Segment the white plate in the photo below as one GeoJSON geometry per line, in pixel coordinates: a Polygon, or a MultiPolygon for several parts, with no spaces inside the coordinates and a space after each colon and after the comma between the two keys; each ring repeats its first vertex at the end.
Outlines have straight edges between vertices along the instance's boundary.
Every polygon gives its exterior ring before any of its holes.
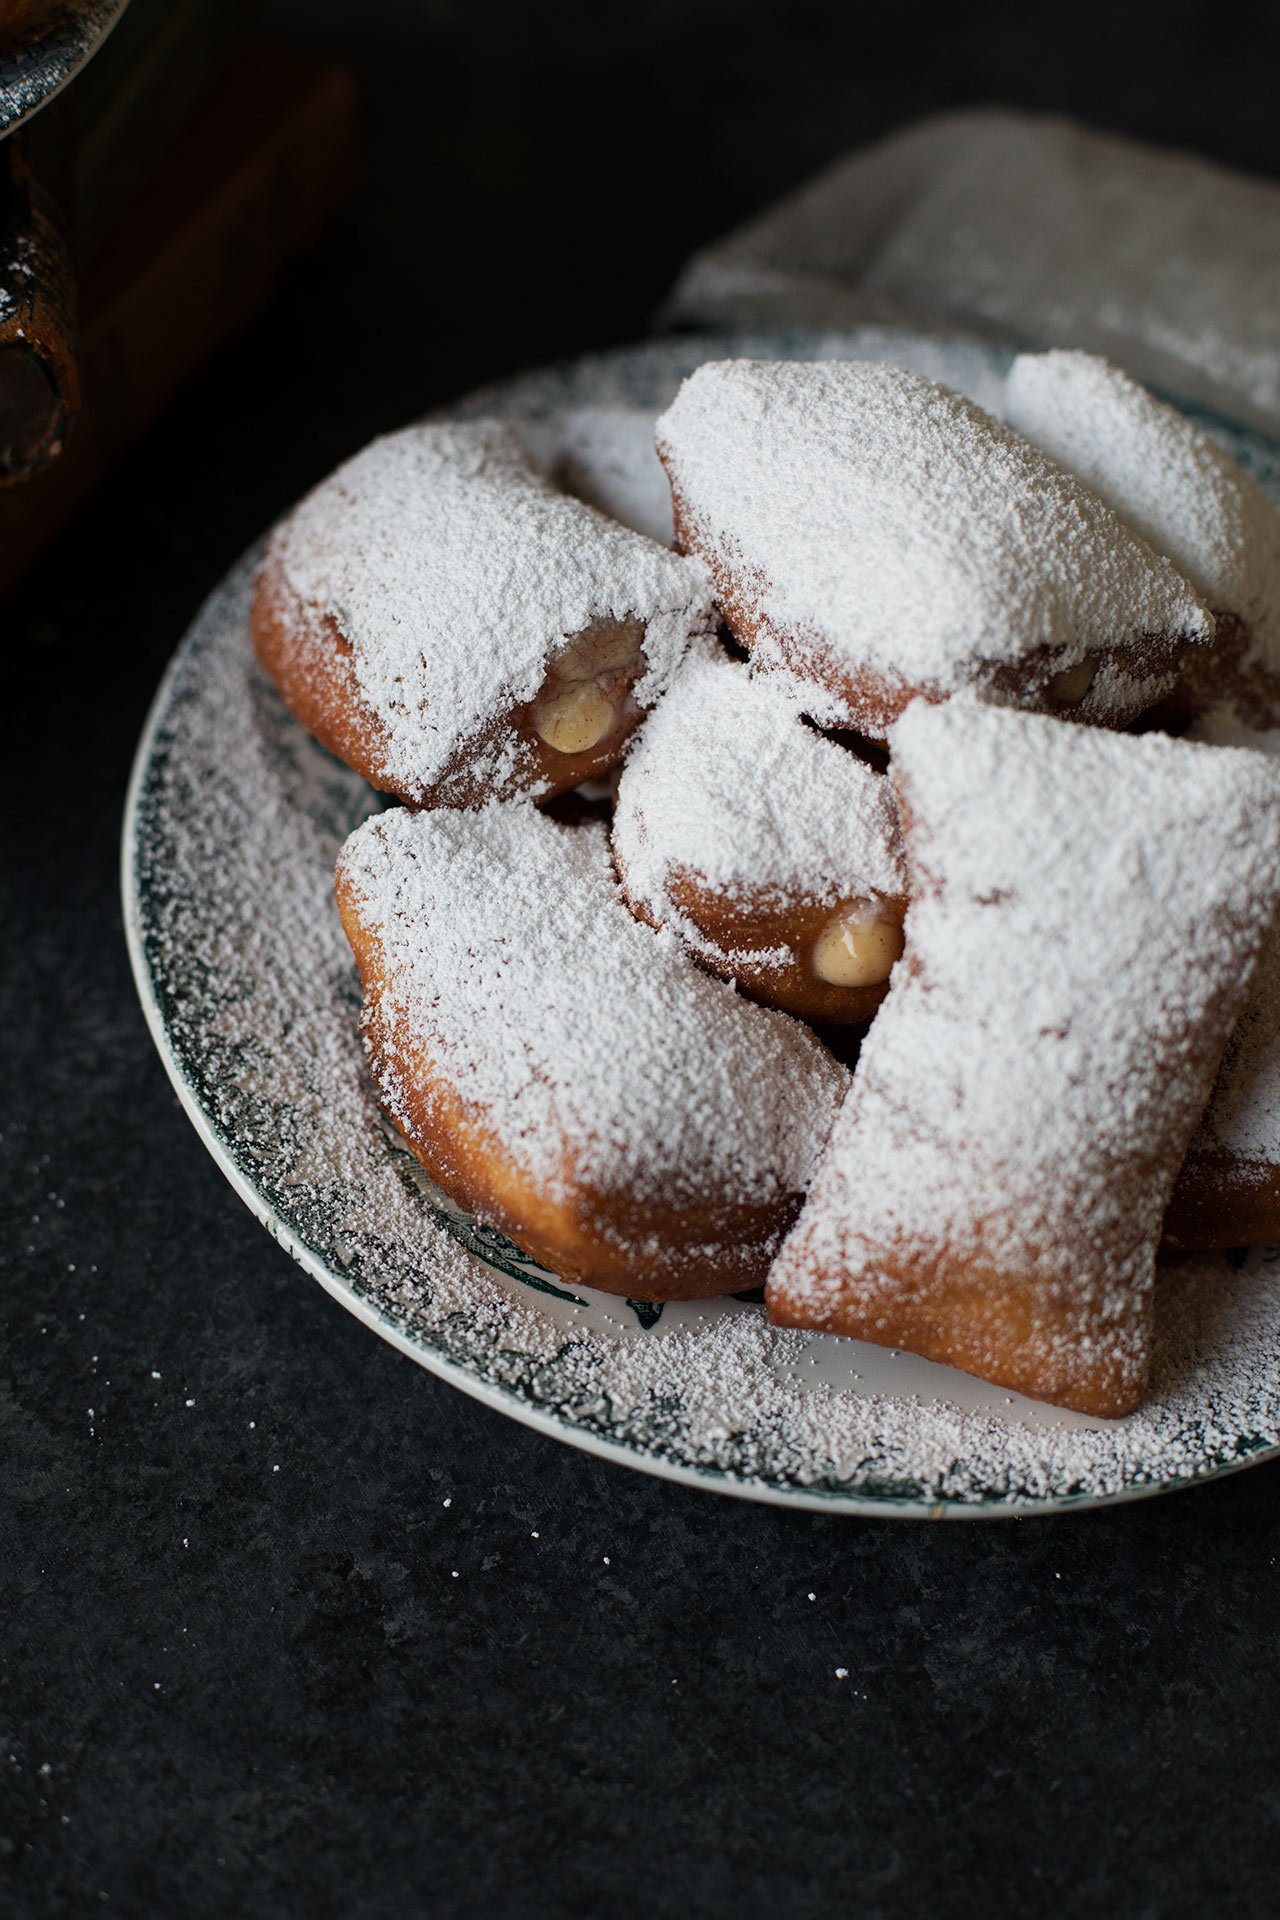
{"type": "MultiPolygon", "coordinates": [[[[382,1120],[360,1052],[356,975],[332,905],[332,867],[342,839],[380,800],[301,732],[257,668],[245,627],[251,554],[204,607],[165,675],[137,753],[123,833],[123,898],[130,951],[140,997],[161,1056],[194,1126],[241,1197],[288,1251],[357,1317],[426,1367],[503,1412],[580,1447],[652,1473],[757,1500],[836,1511],[927,1517],[1024,1514],[1149,1495],[1229,1471],[1280,1451],[1280,1249],[1202,1260],[1162,1276],[1152,1393],[1142,1411],[1125,1422],[1096,1422],[999,1391],[952,1370],[866,1344],[769,1328],[759,1301],[744,1298],[650,1309],[562,1283],[442,1200],[382,1120]]],[[[464,403],[531,422],[554,445],[566,410],[617,406],[658,412],[686,373],[708,356],[873,357],[914,365],[990,402],[998,393],[1005,357],[973,342],[876,330],[847,334],[669,340],[529,376],[464,403]]],[[[1280,450],[1252,432],[1218,425],[1236,452],[1280,498],[1280,450]]]]}

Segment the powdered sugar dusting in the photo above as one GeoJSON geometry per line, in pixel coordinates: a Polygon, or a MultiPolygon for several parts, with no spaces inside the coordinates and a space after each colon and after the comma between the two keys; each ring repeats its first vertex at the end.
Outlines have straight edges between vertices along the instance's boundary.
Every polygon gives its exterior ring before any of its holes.
{"type": "Polygon", "coordinates": [[[1260,487],[1221,446],[1180,412],[1158,400],[1135,381],[1098,356],[1062,350],[1018,356],[1007,376],[1004,415],[1009,424],[1082,479],[1136,532],[1175,563],[1215,612],[1235,614],[1248,624],[1254,657],[1271,669],[1280,671],[1280,517],[1260,487]]]}
{"type": "MultiPolygon", "coordinates": [[[[1231,1038],[1193,1149],[1222,1152],[1247,1160],[1280,1166],[1280,937],[1273,935],[1252,985],[1246,1007],[1231,1038]]],[[[1280,761],[1280,729],[1257,731],[1243,727],[1228,714],[1220,712],[1202,716],[1193,730],[1195,738],[1219,745],[1248,747],[1280,761]]]]}
{"type": "Polygon", "coordinates": [[[565,409],[532,437],[523,428],[520,436],[542,453],[555,480],[570,492],[624,525],[668,546],[673,536],[670,487],[654,446],[654,415],[651,409],[597,406],[565,409]]]}
{"type": "MultiPolygon", "coordinates": [[[[1124,1422],[1091,1425],[899,1354],[769,1328],[759,1307],[731,1300],[666,1310],[650,1332],[620,1303],[579,1288],[577,1301],[532,1290],[486,1239],[460,1244],[381,1120],[359,1040],[357,980],[331,901],[331,867],[346,833],[379,802],[299,730],[255,666],[246,630],[249,570],[244,567],[210,603],[180,653],[139,771],[126,899],[142,993],[171,1065],[225,1166],[281,1241],[362,1315],[452,1379],[563,1436],[759,1497],[963,1513],[1010,1510],[1160,1487],[1248,1457],[1280,1440],[1280,1278],[1259,1260],[1237,1273],[1215,1256],[1162,1276],[1150,1395],[1140,1412],[1124,1422]]],[[[662,405],[687,361],[687,345],[593,361],[601,392],[662,405]]],[[[505,406],[546,405],[547,374],[507,393],[505,406]]]]}
{"type": "Polygon", "coordinates": [[[1280,941],[1272,941],[1255,978],[1248,1003],[1229,1045],[1195,1144],[1202,1150],[1215,1150],[1275,1167],[1280,1165],[1280,941]]]}
{"type": "Polygon", "coordinates": [[[861,1051],[854,1087],[804,1211],[774,1270],[782,1289],[819,1309],[853,1284],[862,1300],[898,1284],[884,1268],[885,1249],[948,1250],[949,1256],[1028,1275],[1077,1266],[1079,1292],[1099,1295],[1098,1326],[1115,1324],[1117,1341],[1142,1330],[1124,1308],[1151,1288],[1164,1209],[1255,964],[1273,930],[1280,893],[1280,771],[1261,755],[1069,727],[1053,720],[959,700],[939,709],[915,702],[892,732],[893,776],[904,810],[913,895],[906,926],[906,957],[861,1051]]]}
{"type": "Polygon", "coordinates": [[[903,369],[865,363],[782,363],[735,361],[700,367],[658,422],[659,450],[709,549],[731,551],[738,567],[760,579],[759,606],[776,627],[816,637],[851,664],[940,694],[983,683],[999,664],[1016,665],[1045,652],[1060,669],[1123,640],[1165,635],[1207,641],[1213,624],[1189,584],[1076,479],[966,399],[903,369]]]}
{"type": "MultiPolygon", "coordinates": [[[[567,1157],[577,1177],[604,1192],[689,1202],[729,1194],[775,1202],[805,1190],[847,1084],[847,1075],[799,1022],[741,1000],[731,987],[700,972],[674,936],[639,925],[620,899],[602,826],[563,827],[523,803],[469,813],[392,811],[364,824],[342,850],[340,869],[362,898],[362,917],[379,931],[387,984],[381,1002],[387,1020],[420,1035],[451,1081],[486,1111],[517,1164],[558,1193],[567,1157]]],[[[394,1112],[404,1097],[394,1080],[389,1092],[394,1112]]]]}
{"type": "MultiPolygon", "coordinates": [[[[512,428],[499,421],[421,425],[377,440],[314,490],[279,529],[274,548],[288,585],[304,610],[333,617],[348,644],[359,687],[388,736],[384,772],[405,793],[421,795],[461,748],[497,716],[536,696],[553,653],[595,619],[643,619],[647,670],[635,691],[641,705],[650,705],[663,689],[691,634],[712,622],[707,584],[701,568],[562,493],[534,469],[512,428]]],[[[494,751],[510,753],[510,741],[497,741],[494,751]]]]}
{"type": "Polygon", "coordinates": [[[664,924],[676,925],[689,943],[699,947],[703,938],[672,901],[667,890],[673,870],[699,875],[713,893],[729,896],[743,889],[775,898],[782,906],[802,896],[821,902],[861,897],[901,898],[905,891],[905,871],[895,804],[887,778],[804,724],[790,689],[776,677],[756,675],[706,642],[689,651],[665,697],[633,742],[619,786],[612,836],[629,894],[664,924]]]}

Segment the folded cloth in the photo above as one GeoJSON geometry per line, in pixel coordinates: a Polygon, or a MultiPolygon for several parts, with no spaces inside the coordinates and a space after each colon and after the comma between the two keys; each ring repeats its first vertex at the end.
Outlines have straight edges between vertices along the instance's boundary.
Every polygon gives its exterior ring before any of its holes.
{"type": "Polygon", "coordinates": [[[1191,155],[1159,150],[1050,117],[995,110],[949,114],[918,123],[844,159],[754,221],[691,258],[676,285],[664,316],[671,324],[848,325],[874,320],[931,320],[1032,346],[1065,345],[1103,353],[1146,382],[1269,431],[1280,432],[1280,185],[1245,176],[1191,155]]]}

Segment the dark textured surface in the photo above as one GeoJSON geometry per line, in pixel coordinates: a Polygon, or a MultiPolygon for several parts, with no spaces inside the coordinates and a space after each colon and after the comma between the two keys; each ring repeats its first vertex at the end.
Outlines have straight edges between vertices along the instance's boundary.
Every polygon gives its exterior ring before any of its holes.
{"type": "Polygon", "coordinates": [[[6,705],[3,1020],[4,1359],[0,1400],[0,1913],[21,1915],[834,1914],[1249,1915],[1271,1913],[1280,1825],[1279,1470],[1267,1467],[1177,1499],[1052,1521],[933,1529],[775,1513],[672,1487],[577,1456],[471,1404],[376,1341],[291,1265],[225,1187],[176,1106],[132,998],[115,895],[118,822],[130,751],[162,663],[208,584],[301,485],[374,429],[516,364],[638,333],[682,251],[851,140],[930,106],[990,96],[1062,107],[1280,173],[1274,94],[1280,17],[1272,7],[1077,8],[1047,36],[1049,10],[899,6],[870,30],[861,7],[721,3],[545,10],[378,4],[274,8],[361,54],[380,189],[254,334],[188,397],[3,617],[3,650],[20,702],[6,705]],[[372,330],[363,351],[339,350],[362,308],[372,330]]]}

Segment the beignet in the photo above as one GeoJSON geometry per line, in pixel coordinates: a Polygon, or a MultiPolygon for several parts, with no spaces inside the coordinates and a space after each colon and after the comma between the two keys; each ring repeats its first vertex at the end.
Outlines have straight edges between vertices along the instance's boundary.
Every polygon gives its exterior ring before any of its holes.
{"type": "Polygon", "coordinates": [[[1259,754],[1102,732],[958,699],[940,708],[917,702],[893,730],[892,755],[912,888],[904,958],[862,1049],[852,1091],[803,1211],[767,1282],[770,1318],[909,1349],[1042,1399],[1101,1416],[1123,1415],[1139,1403],[1148,1367],[1155,1258],[1165,1208],[1280,902],[1280,771],[1259,754]]]}
{"type": "Polygon", "coordinates": [[[364,981],[366,1037],[374,1075],[390,1115],[433,1179],[460,1204],[499,1227],[553,1271],[610,1291],[648,1300],[703,1296],[757,1286],[797,1208],[850,1077],[807,1030],[783,1014],[756,1007],[701,970],[674,936],[640,925],[621,902],[601,826],[566,827],[517,802],[473,812],[392,810],[366,822],[347,840],[337,868],[337,902],[364,981]]]}
{"type": "Polygon", "coordinates": [[[1214,613],[1217,632],[1212,646],[1189,655],[1185,680],[1192,707],[1228,701],[1256,725],[1280,720],[1280,516],[1262,489],[1214,438],[1105,360],[1081,351],[1019,355],[1007,376],[1004,413],[1009,424],[1084,481],[1137,533],[1174,562],[1214,613]]]}
{"type": "Polygon", "coordinates": [[[671,926],[705,965],[755,998],[817,1021],[855,1023],[869,1020],[887,989],[889,973],[900,952],[906,881],[895,803],[886,775],[805,725],[788,688],[774,678],[760,678],[706,641],[688,653],[669,690],[632,745],[619,783],[612,842],[625,897],[635,912],[654,926],[671,926]]]}
{"type": "MultiPolygon", "coordinates": [[[[1254,979],[1243,1011],[1229,1041],[1207,1107],[1179,1175],[1165,1222],[1166,1246],[1182,1251],[1280,1243],[1280,932],[1270,939],[1254,979]]],[[[1280,729],[1254,733],[1220,714],[1198,721],[1194,737],[1220,745],[1244,746],[1267,754],[1280,765],[1280,729]]]]}
{"type": "Polygon", "coordinates": [[[702,568],[563,493],[536,470],[511,427],[484,420],[423,425],[376,441],[313,491],[274,532],[256,584],[251,623],[259,656],[295,715],[322,743],[380,788],[414,805],[473,806],[521,792],[545,799],[611,767],[640,718],[665,686],[691,635],[711,626],[709,588],[702,568]]]}
{"type": "Polygon", "coordinates": [[[1183,654],[1211,641],[1213,619],[1188,582],[1080,482],[1021,437],[960,396],[900,368],[856,362],[787,363],[743,361],[709,362],[692,374],[656,427],[658,449],[671,481],[677,546],[707,562],[723,619],[760,668],[785,671],[803,684],[807,711],[823,725],[852,728],[882,741],[895,717],[918,695],[936,702],[967,689],[992,701],[1122,727],[1174,690],[1183,654]]]}

